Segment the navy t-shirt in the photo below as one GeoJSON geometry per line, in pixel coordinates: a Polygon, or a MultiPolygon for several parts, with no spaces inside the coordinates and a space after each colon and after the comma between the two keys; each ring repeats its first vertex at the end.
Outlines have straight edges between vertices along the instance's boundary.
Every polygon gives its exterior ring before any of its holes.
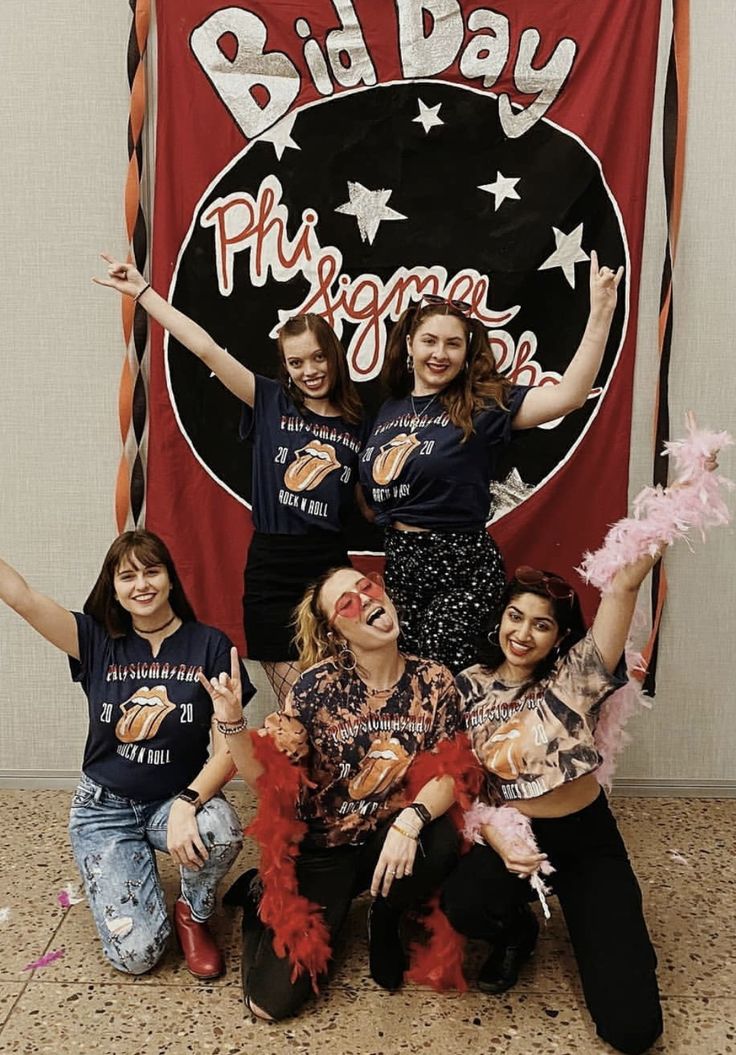
{"type": "Polygon", "coordinates": [[[473,420],[475,432],[462,443],[462,429],[452,424],[438,396],[408,397],[386,401],[380,409],[360,461],[360,480],[369,502],[376,511],[376,522],[386,527],[395,521],[438,531],[470,531],[483,529],[491,514],[490,485],[494,477],[498,449],[511,440],[512,421],[528,390],[527,386],[511,386],[506,395],[508,411],[494,403],[475,414],[473,420]]]}
{"type": "Polygon", "coordinates": [[[241,436],[253,441],[253,470],[252,511],[254,526],[257,532],[297,535],[316,529],[339,532],[346,512],[352,500],[357,479],[357,463],[367,430],[364,423],[347,423],[340,417],[324,417],[307,410],[299,411],[277,381],[256,375],[254,407],[244,404],[241,419],[241,436]]]}
{"type": "MultiPolygon", "coordinates": [[[[124,638],[111,638],[95,618],[76,612],[80,659],[69,658],[72,679],[80,683],[88,699],[89,727],[82,770],[91,779],[123,797],[144,802],[170,798],[195,779],[207,760],[213,707],[209,696],[196,678],[200,669],[209,679],[230,670],[230,640],[218,630],[197,622],[185,622],[163,642],[155,659],[148,641],[131,630],[124,638]]],[[[241,666],[244,705],[256,692],[241,666]]]]}

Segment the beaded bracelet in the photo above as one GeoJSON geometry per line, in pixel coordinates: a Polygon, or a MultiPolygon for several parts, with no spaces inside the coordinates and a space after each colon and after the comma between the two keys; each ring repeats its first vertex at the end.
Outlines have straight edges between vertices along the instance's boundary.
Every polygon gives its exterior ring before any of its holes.
{"type": "Polygon", "coordinates": [[[151,284],[149,281],[134,297],[134,302],[138,302],[140,298],[147,290],[151,288],[151,284]]]}
{"type": "Polygon", "coordinates": [[[247,729],[248,725],[247,721],[244,715],[235,723],[226,723],[216,719],[216,726],[219,732],[224,736],[230,736],[241,732],[247,729]]]}

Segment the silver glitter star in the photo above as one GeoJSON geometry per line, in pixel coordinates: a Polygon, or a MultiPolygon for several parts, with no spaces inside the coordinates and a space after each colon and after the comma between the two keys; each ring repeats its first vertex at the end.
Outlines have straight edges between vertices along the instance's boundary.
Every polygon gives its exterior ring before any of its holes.
{"type": "Polygon", "coordinates": [[[490,492],[494,503],[492,520],[494,521],[512,510],[522,502],[534,492],[534,486],[525,484],[517,469],[513,468],[503,481],[493,481],[490,486],[490,492]]]}
{"type": "Polygon", "coordinates": [[[362,241],[367,241],[372,245],[380,224],[384,220],[405,220],[407,217],[390,208],[386,204],[393,191],[389,189],[371,190],[356,182],[348,181],[349,202],[345,203],[336,209],[335,212],[356,216],[358,223],[358,227],[362,241]]]}
{"type": "Polygon", "coordinates": [[[520,200],[520,196],[516,190],[516,185],[519,181],[521,177],[506,177],[497,171],[497,176],[495,182],[485,185],[480,185],[478,188],[494,195],[494,211],[497,211],[501,204],[507,199],[513,199],[520,200]]]}
{"type": "Polygon", "coordinates": [[[297,115],[296,113],[292,113],[278,122],[260,135],[259,139],[264,142],[268,142],[272,144],[276,153],[277,159],[281,159],[286,148],[301,150],[299,146],[293,139],[291,135],[297,115]]]}
{"type": "Polygon", "coordinates": [[[433,107],[429,107],[420,99],[418,99],[419,111],[418,116],[413,119],[413,122],[421,124],[424,129],[426,135],[432,127],[444,125],[443,120],[438,116],[441,103],[433,107]]]}
{"type": "Polygon", "coordinates": [[[571,288],[575,289],[575,263],[587,261],[589,257],[582,248],[581,244],[583,235],[583,223],[580,223],[573,231],[568,234],[553,226],[553,230],[557,248],[537,270],[543,270],[558,267],[562,269],[571,288]]]}

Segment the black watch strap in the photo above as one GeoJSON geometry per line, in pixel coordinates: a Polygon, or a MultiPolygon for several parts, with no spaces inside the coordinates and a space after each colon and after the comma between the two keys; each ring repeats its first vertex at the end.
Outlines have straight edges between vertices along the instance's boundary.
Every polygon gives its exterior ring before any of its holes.
{"type": "Polygon", "coordinates": [[[194,806],[196,812],[202,805],[201,799],[199,793],[194,789],[189,786],[178,793],[176,797],[194,806]]]}
{"type": "Polygon", "coordinates": [[[430,824],[433,818],[428,808],[424,804],[417,802],[412,802],[406,807],[416,812],[424,825],[430,824]]]}

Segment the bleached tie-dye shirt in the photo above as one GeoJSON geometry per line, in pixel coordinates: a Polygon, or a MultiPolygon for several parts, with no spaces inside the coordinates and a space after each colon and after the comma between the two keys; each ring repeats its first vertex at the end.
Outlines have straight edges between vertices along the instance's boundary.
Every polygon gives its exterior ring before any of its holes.
{"type": "Polygon", "coordinates": [[[601,704],[617,689],[626,683],[623,659],[612,675],[606,669],[589,630],[584,638],[574,645],[545,679],[516,686],[506,686],[495,677],[495,672],[481,665],[472,666],[459,674],[456,680],[461,699],[462,722],[467,731],[474,753],[488,774],[488,793],[490,801],[497,802],[536,798],[569,781],[595,770],[602,761],[594,743],[594,733],[601,704]]]}

